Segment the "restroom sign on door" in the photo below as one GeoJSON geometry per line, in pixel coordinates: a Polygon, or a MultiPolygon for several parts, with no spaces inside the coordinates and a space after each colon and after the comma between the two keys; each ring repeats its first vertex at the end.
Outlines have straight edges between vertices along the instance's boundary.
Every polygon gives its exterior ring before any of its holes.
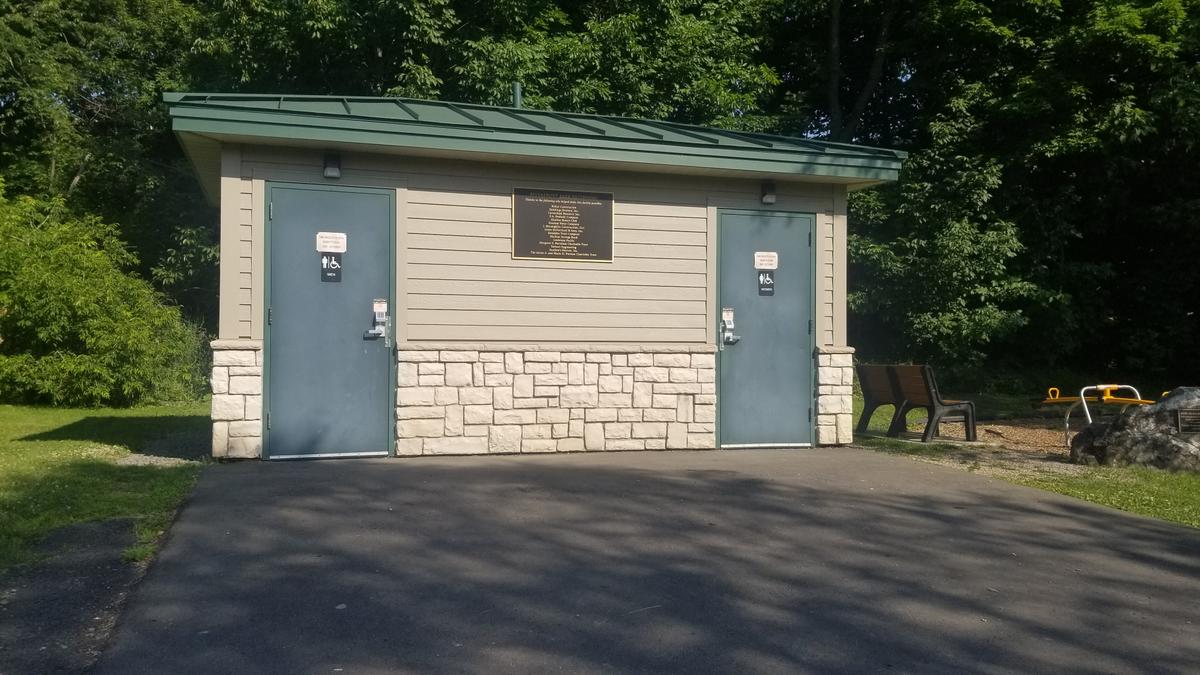
{"type": "Polygon", "coordinates": [[[320,253],[321,279],[322,282],[341,282],[342,278],[342,253],[320,253]]]}

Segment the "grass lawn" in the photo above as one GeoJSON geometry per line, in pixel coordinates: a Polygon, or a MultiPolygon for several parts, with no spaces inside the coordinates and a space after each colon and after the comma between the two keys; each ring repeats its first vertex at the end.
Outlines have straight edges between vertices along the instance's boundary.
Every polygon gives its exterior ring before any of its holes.
{"type": "MultiPolygon", "coordinates": [[[[194,403],[127,409],[60,409],[18,406],[0,406],[0,569],[33,558],[32,546],[49,532],[71,523],[118,518],[134,518],[139,542],[125,554],[132,560],[148,557],[172,513],[191,488],[201,465],[196,461],[166,466],[117,464],[117,460],[155,445],[166,447],[172,443],[207,443],[208,403],[194,403]]],[[[192,455],[201,454],[203,445],[192,455]]]]}
{"type": "MultiPolygon", "coordinates": [[[[1089,467],[1076,474],[1039,471],[1031,475],[997,475],[1005,480],[1168,521],[1200,528],[1200,474],[1174,473],[1139,467],[1089,467]]],[[[934,458],[945,456],[957,448],[954,444],[934,442],[927,444],[877,436],[856,438],[856,442],[866,447],[887,452],[934,458]]],[[[975,400],[981,419],[1001,419],[1029,413],[1029,397],[993,396],[960,397],[975,400]]],[[[871,432],[882,433],[887,429],[892,411],[890,406],[875,412],[868,427],[871,432]]],[[[854,400],[854,419],[856,423],[862,410],[862,399],[856,394],[854,400]]],[[[924,420],[924,411],[915,411],[909,414],[909,422],[924,420]]]]}

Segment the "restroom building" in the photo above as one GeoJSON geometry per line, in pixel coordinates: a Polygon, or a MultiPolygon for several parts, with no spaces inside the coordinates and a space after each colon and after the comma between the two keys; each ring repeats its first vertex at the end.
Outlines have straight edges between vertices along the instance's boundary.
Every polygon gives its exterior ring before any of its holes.
{"type": "Polygon", "coordinates": [[[905,153],[892,150],[637,119],[393,98],[175,93],[165,95],[175,129],[208,199],[220,209],[220,307],[212,375],[213,456],[232,458],[294,458],[804,446],[851,442],[852,349],[846,342],[846,208],[848,191],[896,179],[905,153]]]}

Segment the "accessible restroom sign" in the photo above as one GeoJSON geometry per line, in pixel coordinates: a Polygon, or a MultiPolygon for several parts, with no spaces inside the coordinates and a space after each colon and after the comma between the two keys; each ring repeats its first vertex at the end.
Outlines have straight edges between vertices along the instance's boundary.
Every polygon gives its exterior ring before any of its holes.
{"type": "Polygon", "coordinates": [[[316,232],[315,247],[320,259],[320,282],[327,282],[340,283],[342,279],[342,255],[347,251],[347,234],[340,232],[316,232]]]}

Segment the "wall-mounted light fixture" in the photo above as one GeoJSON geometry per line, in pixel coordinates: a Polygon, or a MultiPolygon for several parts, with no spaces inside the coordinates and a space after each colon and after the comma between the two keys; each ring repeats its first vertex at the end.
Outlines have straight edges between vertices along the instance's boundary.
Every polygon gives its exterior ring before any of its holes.
{"type": "Polygon", "coordinates": [[[776,203],[776,187],[774,181],[764,181],[761,185],[761,203],[765,205],[772,205],[776,203]]]}
{"type": "Polygon", "coordinates": [[[328,152],[324,156],[323,176],[326,178],[337,179],[341,177],[340,154],[333,152],[328,152]]]}

